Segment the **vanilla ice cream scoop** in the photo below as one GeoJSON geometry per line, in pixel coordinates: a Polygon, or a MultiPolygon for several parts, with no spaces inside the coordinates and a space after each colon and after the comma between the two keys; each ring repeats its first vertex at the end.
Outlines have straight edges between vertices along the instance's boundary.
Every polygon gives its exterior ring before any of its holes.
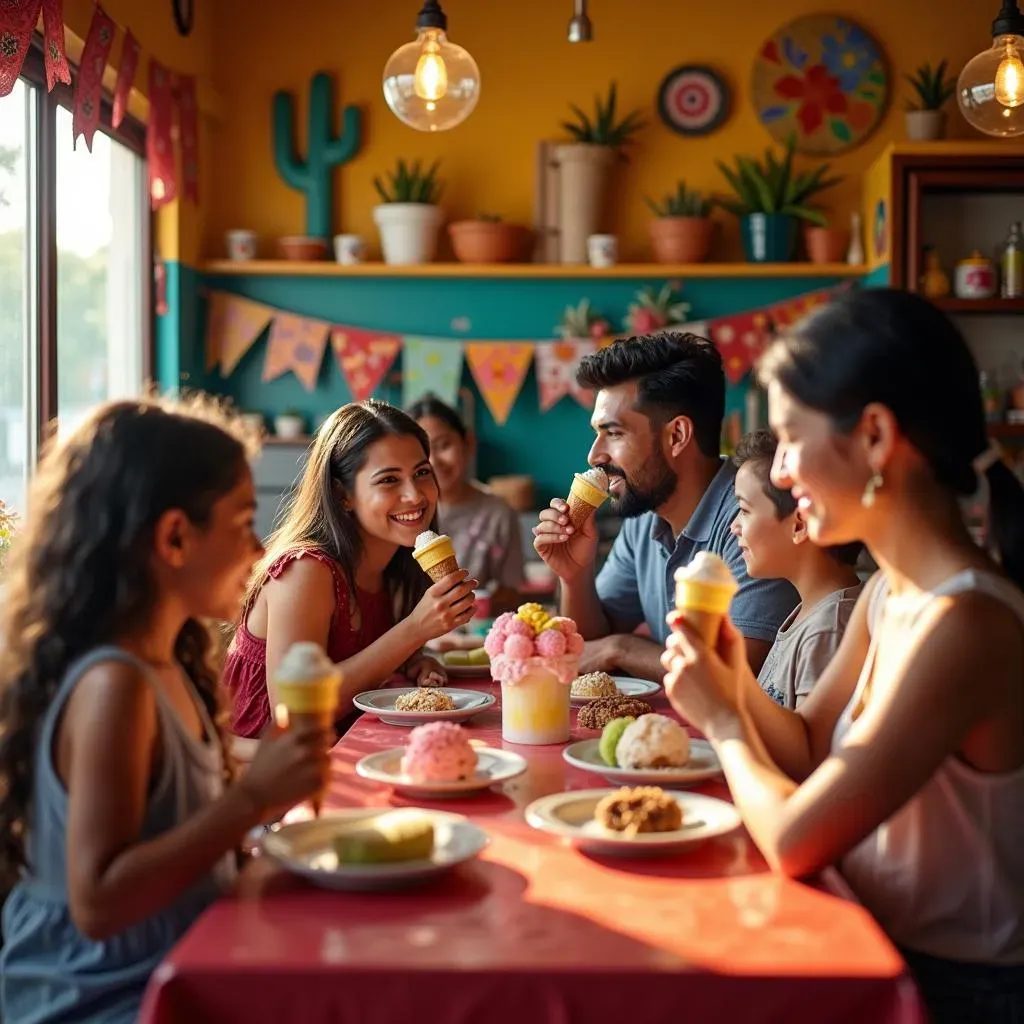
{"type": "Polygon", "coordinates": [[[586,471],[577,475],[589,485],[607,493],[608,489],[608,478],[604,469],[600,467],[592,467],[586,471]]]}
{"type": "Polygon", "coordinates": [[[716,554],[706,551],[699,551],[687,565],[677,569],[674,577],[676,582],[689,581],[721,586],[732,587],[736,586],[732,575],[726,563],[716,554]]]}
{"type": "Polygon", "coordinates": [[[299,642],[292,645],[287,651],[274,674],[275,679],[278,683],[299,684],[309,682],[317,682],[336,672],[336,666],[326,654],[319,644],[312,642],[299,642]]]}
{"type": "Polygon", "coordinates": [[[440,539],[442,535],[439,535],[433,531],[427,530],[418,535],[415,542],[414,550],[418,550],[440,539]]]}

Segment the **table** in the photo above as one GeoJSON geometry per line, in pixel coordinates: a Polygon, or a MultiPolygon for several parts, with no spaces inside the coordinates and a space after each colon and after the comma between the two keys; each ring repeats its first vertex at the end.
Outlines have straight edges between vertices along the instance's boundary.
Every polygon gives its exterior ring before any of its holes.
{"type": "MultiPolygon", "coordinates": [[[[661,1024],[672,1021],[922,1024],[925,1017],[901,959],[866,911],[844,896],[834,872],[813,886],[772,875],[744,831],[712,841],[671,860],[630,861],[587,856],[527,826],[521,809],[540,794],[605,785],[600,777],[567,766],[558,747],[518,747],[531,766],[528,774],[478,797],[422,804],[467,814],[486,829],[492,841],[479,860],[424,888],[385,894],[345,894],[317,890],[258,859],[243,874],[237,894],[210,907],[155,973],[139,1020],[145,1024],[336,1022],[343,1024],[478,1024],[661,1024]]],[[[363,716],[335,748],[328,806],[409,806],[389,788],[357,777],[354,766],[366,754],[403,744],[408,731],[363,716]]],[[[468,724],[473,737],[500,747],[500,712],[493,708],[468,724]]],[[[727,798],[724,783],[712,783],[699,791],[727,798]]],[[[595,735],[574,729],[574,739],[595,735]]]]}

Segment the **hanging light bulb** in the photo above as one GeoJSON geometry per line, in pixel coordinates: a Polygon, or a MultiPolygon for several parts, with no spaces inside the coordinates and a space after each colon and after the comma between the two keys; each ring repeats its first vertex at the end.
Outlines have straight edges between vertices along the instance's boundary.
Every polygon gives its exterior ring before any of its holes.
{"type": "Polygon", "coordinates": [[[593,40],[592,24],[587,11],[587,0],[574,0],[574,13],[568,27],[568,42],[573,43],[588,42],[593,40]]]}
{"type": "Polygon", "coordinates": [[[993,43],[991,47],[968,62],[958,80],[958,102],[965,119],[980,131],[990,135],[1008,137],[1024,134],[1024,17],[1016,0],[1003,0],[1001,9],[992,26],[993,43]]]}
{"type": "Polygon", "coordinates": [[[476,62],[466,50],[446,39],[447,18],[437,0],[425,0],[416,20],[416,40],[402,46],[392,54],[385,67],[383,77],[383,93],[390,109],[404,123],[420,131],[442,131],[454,127],[466,119],[475,107],[480,94],[480,74],[476,62]]]}

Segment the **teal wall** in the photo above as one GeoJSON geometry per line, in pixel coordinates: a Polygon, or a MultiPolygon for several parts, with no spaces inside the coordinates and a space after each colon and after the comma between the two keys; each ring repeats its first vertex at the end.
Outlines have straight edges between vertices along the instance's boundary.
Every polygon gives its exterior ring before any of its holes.
{"type": "MultiPolygon", "coordinates": [[[[293,374],[266,384],[260,380],[266,345],[265,336],[258,340],[228,379],[203,371],[203,289],[230,291],[279,308],[332,322],[402,333],[468,339],[551,339],[565,307],[588,297],[595,309],[619,325],[640,287],[662,283],[656,279],[596,279],[592,277],[548,279],[449,279],[402,277],[373,278],[262,276],[199,277],[190,268],[176,267],[180,299],[178,369],[187,384],[230,396],[240,408],[272,415],[285,409],[298,409],[314,423],[352,397],[330,351],[326,353],[315,392],[307,394],[293,374]],[[466,329],[452,328],[461,319],[466,329]]],[[[462,383],[474,393],[480,453],[479,472],[484,479],[497,473],[527,473],[536,480],[539,495],[561,493],[567,480],[583,465],[592,440],[588,411],[567,397],[544,415],[539,410],[536,382],[532,370],[504,428],[496,425],[465,368],[462,383]]],[[[831,279],[794,277],[785,279],[703,278],[686,282],[681,293],[691,305],[691,319],[698,320],[755,308],[838,283],[831,279]]],[[[746,387],[730,388],[729,409],[742,409],[746,387]]],[[[383,387],[377,396],[397,404],[401,391],[393,384],[383,387]]]]}

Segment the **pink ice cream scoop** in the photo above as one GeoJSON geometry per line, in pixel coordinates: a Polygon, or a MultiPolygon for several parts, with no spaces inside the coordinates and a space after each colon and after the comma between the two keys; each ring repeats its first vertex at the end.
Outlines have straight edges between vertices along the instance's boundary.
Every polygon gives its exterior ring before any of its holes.
{"type": "Polygon", "coordinates": [[[451,782],[467,779],[476,773],[477,756],[462,727],[453,722],[441,721],[419,726],[410,733],[409,742],[401,762],[402,772],[411,780],[418,783],[451,782]]]}

